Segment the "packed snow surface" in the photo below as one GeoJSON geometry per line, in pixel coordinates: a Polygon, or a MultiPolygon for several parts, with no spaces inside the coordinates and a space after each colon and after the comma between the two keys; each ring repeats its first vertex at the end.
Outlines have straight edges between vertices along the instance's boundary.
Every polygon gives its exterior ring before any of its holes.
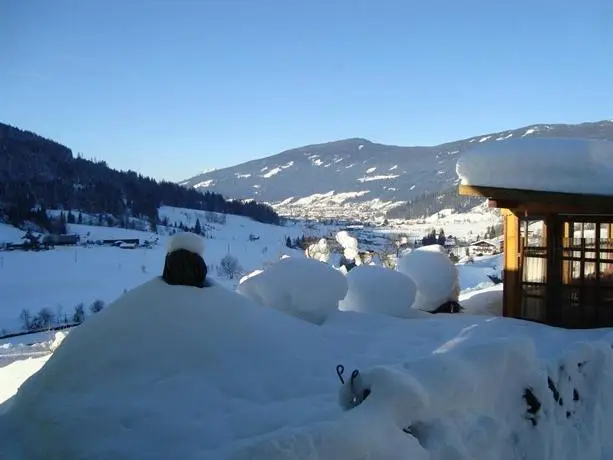
{"type": "Polygon", "coordinates": [[[466,185],[585,194],[613,195],[613,142],[594,139],[527,137],[516,139],[506,139],[502,141],[477,145],[464,153],[458,160],[456,171],[462,183],[466,185]]]}
{"type": "Polygon", "coordinates": [[[460,291],[458,269],[451,261],[444,248],[438,245],[431,245],[419,248],[401,256],[398,261],[397,270],[413,279],[417,287],[417,293],[414,304],[414,308],[432,312],[447,301],[457,301],[460,291]]]}
{"type": "Polygon", "coordinates": [[[339,302],[345,297],[347,290],[347,280],[341,272],[322,262],[312,259],[306,259],[289,257],[280,260],[266,268],[263,272],[243,280],[236,290],[258,304],[275,309],[316,324],[320,324],[330,315],[337,311],[339,302]]]}

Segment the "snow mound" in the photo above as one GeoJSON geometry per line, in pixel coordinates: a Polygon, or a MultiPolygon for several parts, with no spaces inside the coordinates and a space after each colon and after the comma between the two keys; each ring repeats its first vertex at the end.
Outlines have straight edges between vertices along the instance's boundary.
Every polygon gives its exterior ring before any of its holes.
{"type": "Polygon", "coordinates": [[[311,259],[301,259],[289,257],[282,259],[268,267],[261,273],[244,280],[238,287],[237,291],[258,304],[272,308],[315,324],[322,324],[328,316],[338,310],[338,304],[345,296],[347,292],[347,281],[344,275],[327,264],[311,259]]]}
{"type": "Polygon", "coordinates": [[[402,431],[419,442],[415,450],[424,458],[446,460],[498,459],[502,460],[605,459],[613,455],[613,440],[610,435],[609,419],[613,410],[613,396],[607,390],[613,368],[613,355],[609,343],[578,344],[554,366],[547,367],[538,357],[532,340],[505,340],[491,343],[487,347],[473,346],[458,350],[442,350],[431,357],[396,366],[378,366],[359,373],[353,379],[348,378],[338,394],[341,407],[373,426],[387,426],[390,431],[402,431]]]}
{"type": "Polygon", "coordinates": [[[188,232],[181,232],[174,235],[169,239],[168,244],[167,253],[171,253],[177,250],[182,249],[200,255],[204,255],[205,245],[204,238],[194,233],[188,232]]]}
{"type": "Polygon", "coordinates": [[[336,234],[336,241],[343,247],[344,251],[344,256],[347,260],[354,261],[358,264],[359,262],[358,251],[358,243],[357,239],[353,237],[346,231],[341,231],[336,234]]]}
{"type": "Polygon", "coordinates": [[[346,296],[339,305],[339,310],[381,314],[403,318],[409,318],[422,317],[431,315],[411,308],[415,300],[417,288],[413,280],[405,274],[379,266],[369,265],[360,265],[347,273],[348,291],[346,296]]]}
{"type": "Polygon", "coordinates": [[[595,139],[530,137],[517,139],[509,139],[493,143],[481,144],[465,152],[458,160],[456,171],[463,184],[468,185],[557,192],[613,195],[613,142],[595,139]]]}
{"type": "MultiPolygon", "coordinates": [[[[311,334],[319,329],[307,323],[254,304],[244,297],[216,285],[205,288],[171,286],[156,278],[127,293],[68,334],[43,367],[22,385],[16,395],[0,408],[0,459],[29,459],[58,458],[195,458],[196,452],[203,454],[196,458],[224,458],[214,451],[236,438],[245,438],[276,430],[291,422],[300,426],[323,408],[307,402],[310,394],[303,380],[279,378],[279,368],[293,376],[301,375],[308,360],[297,360],[307,343],[309,352],[320,358],[326,355],[320,347],[324,342],[311,334]],[[301,409],[312,405],[309,414],[301,409]],[[279,404],[284,410],[273,410],[279,404]]],[[[334,367],[331,360],[324,367],[334,367]]],[[[24,366],[21,361],[11,366],[24,366]]]]}
{"type": "Polygon", "coordinates": [[[457,301],[459,294],[459,279],[458,269],[451,261],[444,248],[434,245],[421,247],[399,258],[397,266],[398,271],[407,275],[414,281],[417,287],[417,293],[413,307],[427,311],[433,311],[447,301],[457,301]]]}

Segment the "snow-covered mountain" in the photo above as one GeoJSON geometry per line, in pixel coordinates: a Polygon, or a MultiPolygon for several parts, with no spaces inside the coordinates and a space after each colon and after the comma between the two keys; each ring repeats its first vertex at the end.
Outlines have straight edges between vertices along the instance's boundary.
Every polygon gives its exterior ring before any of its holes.
{"type": "Polygon", "coordinates": [[[451,190],[457,182],[455,167],[458,156],[474,143],[495,142],[505,139],[529,136],[585,137],[613,140],[613,120],[572,125],[566,124],[532,125],[517,129],[483,135],[430,147],[407,147],[384,145],[357,138],[301,147],[231,167],[203,173],[182,182],[181,185],[204,191],[215,191],[236,199],[254,199],[272,204],[279,213],[286,215],[320,217],[355,217],[359,215],[362,219],[383,214],[403,203],[431,194],[451,190]]]}

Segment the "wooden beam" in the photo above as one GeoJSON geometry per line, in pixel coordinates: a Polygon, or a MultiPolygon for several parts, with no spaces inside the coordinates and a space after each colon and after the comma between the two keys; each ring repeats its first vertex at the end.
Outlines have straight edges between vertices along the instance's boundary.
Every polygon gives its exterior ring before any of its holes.
{"type": "Polygon", "coordinates": [[[511,212],[504,213],[504,278],[503,305],[503,316],[514,317],[520,317],[521,313],[521,288],[519,268],[519,241],[520,237],[519,228],[519,218],[511,212]]]}
{"type": "Polygon", "coordinates": [[[485,187],[460,184],[458,188],[458,193],[463,196],[479,196],[491,200],[491,205],[502,208],[527,211],[529,213],[543,212],[550,213],[574,213],[597,214],[613,214],[613,196],[580,194],[512,189],[508,189],[493,187],[485,187]]]}

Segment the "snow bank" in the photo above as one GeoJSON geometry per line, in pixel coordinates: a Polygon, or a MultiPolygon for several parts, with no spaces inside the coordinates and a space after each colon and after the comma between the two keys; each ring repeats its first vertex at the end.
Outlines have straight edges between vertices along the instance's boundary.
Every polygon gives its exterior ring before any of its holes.
{"type": "Polygon", "coordinates": [[[413,308],[429,311],[433,311],[447,301],[458,301],[459,291],[458,271],[443,248],[437,245],[431,245],[418,248],[399,258],[397,266],[398,271],[407,275],[414,281],[417,287],[417,292],[413,308]]]}
{"type": "Polygon", "coordinates": [[[347,280],[343,274],[326,264],[312,259],[302,259],[287,257],[269,266],[261,273],[243,280],[236,291],[257,303],[283,312],[316,324],[321,324],[329,315],[338,310],[338,303],[345,297],[347,290],[347,280]]]}
{"type": "Polygon", "coordinates": [[[592,194],[613,195],[613,142],[594,139],[528,137],[519,139],[510,139],[497,142],[478,145],[466,152],[459,158],[456,169],[462,184],[543,191],[592,194]]]}
{"type": "Polygon", "coordinates": [[[413,280],[402,273],[378,266],[362,265],[348,272],[347,276],[348,288],[347,295],[339,305],[339,310],[382,314],[404,318],[410,318],[428,316],[430,315],[411,308],[414,302],[417,289],[413,280]]]}

